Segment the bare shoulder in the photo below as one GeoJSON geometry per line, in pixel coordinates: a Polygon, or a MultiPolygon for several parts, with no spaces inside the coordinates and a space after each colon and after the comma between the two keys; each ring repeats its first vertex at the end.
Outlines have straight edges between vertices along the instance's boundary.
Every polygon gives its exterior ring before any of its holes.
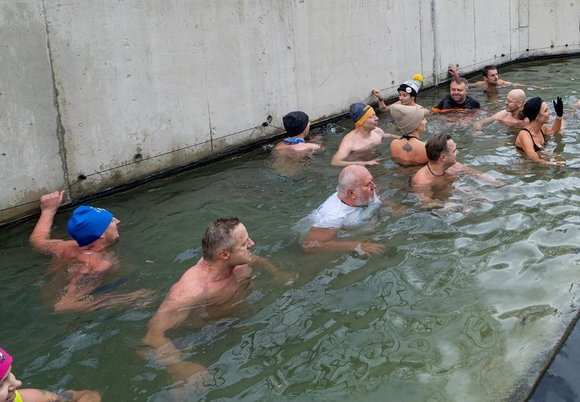
{"type": "Polygon", "coordinates": [[[413,187],[429,185],[431,182],[426,174],[427,170],[427,169],[426,165],[417,171],[417,172],[413,177],[411,181],[411,183],[413,187]]]}

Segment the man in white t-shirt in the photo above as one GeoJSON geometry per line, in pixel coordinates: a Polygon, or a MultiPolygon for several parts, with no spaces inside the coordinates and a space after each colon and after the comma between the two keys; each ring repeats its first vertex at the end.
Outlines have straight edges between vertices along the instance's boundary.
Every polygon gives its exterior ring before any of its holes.
{"type": "Polygon", "coordinates": [[[340,175],[336,193],[332,194],[324,203],[311,213],[310,218],[313,223],[302,244],[304,250],[308,252],[321,251],[348,251],[355,250],[367,254],[378,254],[384,251],[384,245],[380,244],[353,240],[337,240],[336,235],[341,228],[350,227],[362,224],[376,214],[382,203],[376,191],[377,188],[370,173],[364,166],[356,165],[351,165],[344,168],[340,175]]]}

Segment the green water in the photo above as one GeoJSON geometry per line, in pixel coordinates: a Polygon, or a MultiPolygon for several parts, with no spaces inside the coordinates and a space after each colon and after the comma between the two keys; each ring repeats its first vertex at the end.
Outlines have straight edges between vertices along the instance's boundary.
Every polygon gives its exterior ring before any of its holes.
{"type": "MultiPolygon", "coordinates": [[[[580,111],[568,107],[579,97],[580,57],[520,64],[500,69],[502,79],[546,86],[543,90],[526,90],[527,95],[552,99],[557,95],[564,97],[566,131],[547,142],[546,154],[558,153],[569,162],[566,168],[535,166],[513,148],[515,131],[494,122],[477,135],[469,124],[443,116],[430,116],[426,138],[435,133],[450,132],[459,146],[459,160],[506,182],[505,187],[489,187],[472,178],[460,178],[446,209],[421,208],[409,186],[409,173],[387,160],[371,170],[382,193],[408,208],[401,217],[392,217],[385,209],[373,230],[355,231],[350,236],[387,245],[384,255],[369,258],[352,253],[341,255],[305,255],[299,246],[295,225],[334,191],[339,170],[328,164],[341,138],[353,126],[349,120],[321,128],[325,149],[292,177],[281,176],[274,168],[267,148],[174,177],[154,182],[133,191],[92,202],[113,212],[120,220],[121,241],[113,247],[123,264],[115,277],[127,278],[127,284],[114,292],[124,292],[144,288],[157,290],[149,305],[79,314],[54,314],[43,298],[49,283],[47,257],[30,251],[27,240],[35,222],[4,229],[0,235],[2,270],[0,344],[17,357],[13,368],[25,385],[54,390],[67,388],[100,390],[104,401],[168,401],[172,394],[177,400],[422,401],[508,400],[521,398],[534,380],[549,353],[580,306],[580,193],[580,111]],[[137,355],[147,324],[170,286],[200,257],[200,241],[207,222],[225,214],[240,216],[256,244],[255,253],[269,258],[282,270],[300,275],[296,284],[286,287],[272,282],[266,275],[258,273],[246,309],[238,315],[194,329],[185,325],[169,333],[191,360],[208,366],[214,378],[205,391],[193,394],[174,384],[163,369],[137,355]]],[[[489,102],[480,90],[470,90],[483,104],[482,116],[502,109],[508,88],[499,91],[499,106],[489,102]]],[[[445,88],[422,92],[417,102],[430,107],[448,92],[445,88]]],[[[56,219],[52,236],[66,238],[64,225],[70,211],[62,211],[56,219]]],[[[396,132],[388,116],[381,115],[380,127],[396,132]]]]}

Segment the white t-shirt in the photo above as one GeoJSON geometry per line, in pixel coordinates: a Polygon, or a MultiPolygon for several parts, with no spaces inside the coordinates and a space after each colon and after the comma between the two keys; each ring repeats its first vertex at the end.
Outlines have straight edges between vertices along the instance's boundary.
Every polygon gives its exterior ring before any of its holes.
{"type": "Polygon", "coordinates": [[[335,192],[322,204],[316,210],[311,213],[309,217],[313,223],[311,226],[321,228],[332,228],[336,229],[364,224],[376,213],[382,204],[376,193],[374,194],[374,198],[369,205],[362,207],[354,207],[344,204],[335,192]]]}

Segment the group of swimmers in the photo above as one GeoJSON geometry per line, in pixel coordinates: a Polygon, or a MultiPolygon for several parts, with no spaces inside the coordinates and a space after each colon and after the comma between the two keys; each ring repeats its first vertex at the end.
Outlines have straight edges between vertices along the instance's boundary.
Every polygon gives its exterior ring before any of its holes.
{"type": "MultiPolygon", "coordinates": [[[[332,165],[343,167],[338,179],[337,190],[309,215],[310,228],[301,243],[305,252],[356,252],[368,255],[383,253],[384,244],[353,240],[338,235],[339,231],[367,220],[385,205],[395,212],[399,206],[379,194],[368,167],[380,163],[371,153],[386,138],[391,138],[391,158],[401,166],[417,166],[411,181],[412,187],[423,200],[433,200],[434,185],[448,183],[461,172],[480,176],[491,183],[498,183],[495,179],[456,162],[457,148],[452,138],[446,134],[436,135],[425,143],[419,138],[426,128],[428,114],[480,108],[479,102],[468,95],[468,82],[450,68],[451,81],[450,94],[430,111],[415,102],[423,79],[418,74],[398,87],[399,101],[387,106],[378,89],[372,90],[380,109],[390,113],[401,132],[402,136],[386,133],[378,126],[378,118],[370,105],[355,103],[349,109],[356,127],[344,137],[332,159],[332,165]]],[[[251,290],[252,268],[260,269],[282,284],[291,284],[296,277],[280,270],[270,260],[252,254],[253,242],[246,227],[235,217],[224,217],[209,223],[202,240],[202,256],[170,289],[147,326],[140,355],[161,364],[174,379],[202,383],[210,374],[204,365],[183,358],[179,349],[166,332],[186,323],[230,315],[238,309],[251,290]]],[[[108,210],[85,205],[75,208],[67,224],[67,230],[73,240],[51,239],[51,230],[54,218],[64,198],[64,190],[42,195],[40,202],[41,214],[29,240],[35,250],[52,255],[64,274],[63,287],[53,306],[56,313],[79,312],[150,301],[153,291],[143,289],[123,294],[102,292],[105,275],[120,263],[109,247],[119,239],[118,219],[108,210]]],[[[564,162],[545,160],[538,154],[544,146],[544,135],[558,134],[562,128],[563,103],[560,98],[553,102],[557,117],[551,127],[547,126],[550,114],[547,103],[537,97],[525,101],[525,94],[520,88],[508,92],[504,110],[475,123],[476,130],[495,120],[507,125],[521,128],[514,145],[535,162],[560,165],[564,162]]],[[[66,399],[50,392],[30,389],[18,390],[20,383],[11,372],[12,358],[5,350],[0,349],[0,400],[31,402],[66,400],[85,401],[100,401],[100,395],[93,391],[66,391],[66,399]]],[[[284,116],[283,121],[288,137],[274,146],[273,154],[302,158],[323,149],[319,143],[307,140],[310,130],[310,119],[306,113],[297,110],[284,116]]],[[[484,68],[484,80],[474,85],[488,89],[515,84],[500,80],[495,66],[484,68]]]]}

